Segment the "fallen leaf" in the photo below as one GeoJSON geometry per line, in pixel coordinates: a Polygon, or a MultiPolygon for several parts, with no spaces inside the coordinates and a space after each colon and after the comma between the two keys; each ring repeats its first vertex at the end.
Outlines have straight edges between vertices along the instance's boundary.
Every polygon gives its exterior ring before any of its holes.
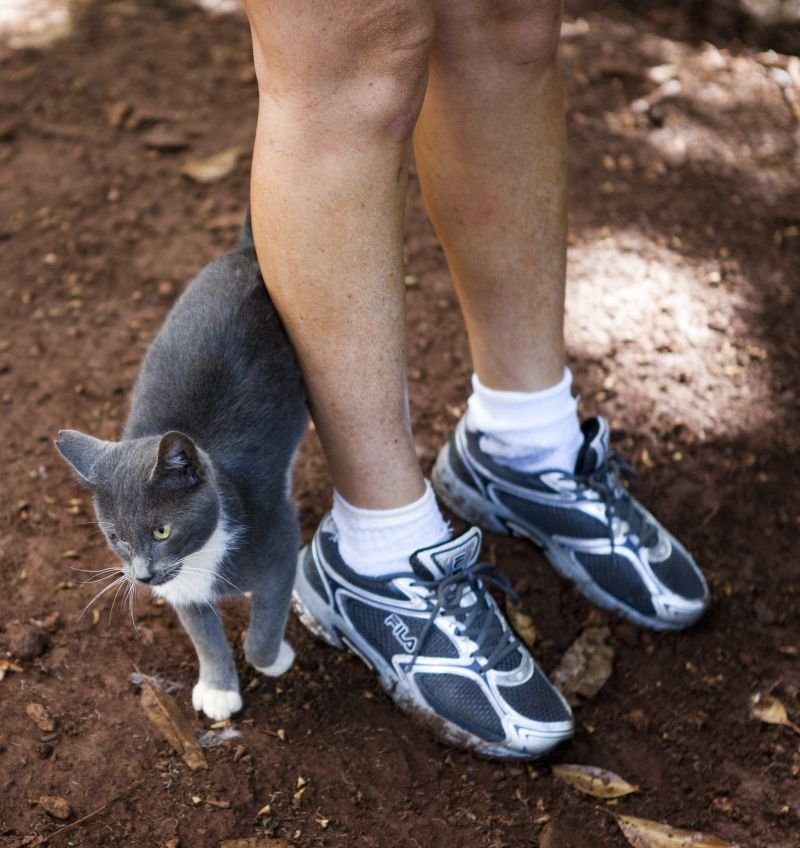
{"type": "Polygon", "coordinates": [[[607,642],[611,630],[606,626],[592,626],[585,629],[566,651],[556,669],[551,676],[551,680],[571,703],[575,703],[575,694],[586,698],[593,698],[612,675],[614,650],[607,642]]]}
{"type": "Polygon", "coordinates": [[[571,764],[558,764],[552,766],[552,772],[556,777],[579,791],[597,798],[618,798],[638,791],[638,787],[631,784],[613,772],[589,765],[571,764]]]}
{"type": "Polygon", "coordinates": [[[46,812],[53,817],[60,820],[67,820],[72,814],[72,808],[68,801],[62,797],[58,796],[43,796],[38,799],[38,805],[46,812]]]}
{"type": "Polygon", "coordinates": [[[204,158],[189,160],[182,169],[182,174],[197,182],[208,183],[219,180],[229,175],[234,170],[240,154],[240,149],[236,147],[231,147],[211,156],[204,158]]]}
{"type": "Polygon", "coordinates": [[[241,839],[225,840],[219,843],[219,848],[290,848],[289,844],[281,839],[251,837],[241,839]]]}
{"type": "Polygon", "coordinates": [[[189,144],[186,138],[180,133],[160,127],[157,127],[141,136],[141,142],[145,147],[156,150],[167,151],[178,151],[187,148],[189,144]]]}
{"type": "Polygon", "coordinates": [[[537,637],[537,633],[535,627],[532,617],[523,610],[519,604],[514,604],[506,597],[505,608],[507,618],[512,628],[520,639],[528,648],[532,648],[537,637]]]}
{"type": "Polygon", "coordinates": [[[752,715],[757,719],[765,723],[776,725],[781,725],[789,727],[800,735],[800,725],[790,720],[784,705],[779,699],[771,695],[764,693],[759,693],[752,697],[752,715]]]}
{"type": "Polygon", "coordinates": [[[181,712],[174,699],[169,695],[153,686],[148,680],[143,680],[140,703],[150,721],[159,728],[165,738],[191,769],[208,768],[208,763],[185,715],[181,712]]]}
{"type": "Polygon", "coordinates": [[[674,828],[664,824],[636,817],[619,815],[615,817],[623,833],[630,844],[636,848],[682,848],[682,846],[691,846],[691,848],[739,848],[736,844],[721,840],[715,837],[698,832],[674,828]]]}
{"type": "Polygon", "coordinates": [[[34,722],[41,731],[46,732],[52,732],[55,728],[55,721],[50,715],[47,709],[42,705],[38,703],[33,702],[26,705],[26,713],[34,722]]]}

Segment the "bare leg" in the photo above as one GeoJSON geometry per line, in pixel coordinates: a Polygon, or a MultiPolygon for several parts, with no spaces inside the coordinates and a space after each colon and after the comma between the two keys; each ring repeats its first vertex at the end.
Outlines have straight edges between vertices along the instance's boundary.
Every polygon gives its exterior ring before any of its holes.
{"type": "Polygon", "coordinates": [[[331,4],[292,0],[245,0],[252,31],[260,97],[259,119],[254,153],[251,201],[255,243],[267,286],[296,349],[309,392],[312,413],[336,489],[354,505],[375,509],[401,506],[419,498],[425,490],[411,434],[406,391],[402,230],[410,139],[424,93],[433,22],[432,0],[346,0],[331,4]]]}
{"type": "Polygon", "coordinates": [[[447,257],[465,317],[475,371],[484,385],[498,390],[537,391],[560,381],[565,365],[563,333],[566,229],[565,125],[563,95],[556,58],[561,12],[559,0],[436,0],[436,30],[427,95],[414,138],[416,159],[426,205],[447,257]]]}

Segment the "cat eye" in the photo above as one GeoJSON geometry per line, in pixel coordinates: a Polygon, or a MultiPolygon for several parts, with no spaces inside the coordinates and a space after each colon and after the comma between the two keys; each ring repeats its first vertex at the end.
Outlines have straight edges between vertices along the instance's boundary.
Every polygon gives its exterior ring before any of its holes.
{"type": "Polygon", "coordinates": [[[153,530],[153,535],[156,540],[163,540],[167,539],[170,535],[172,529],[170,524],[164,524],[159,526],[153,530]]]}

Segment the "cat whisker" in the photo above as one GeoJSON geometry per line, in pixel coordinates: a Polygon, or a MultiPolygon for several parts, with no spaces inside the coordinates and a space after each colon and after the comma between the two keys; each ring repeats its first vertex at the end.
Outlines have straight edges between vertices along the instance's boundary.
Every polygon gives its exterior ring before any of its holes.
{"type": "Polygon", "coordinates": [[[134,612],[134,605],[135,597],[138,587],[138,586],[135,582],[131,582],[128,590],[127,599],[131,622],[135,633],[141,639],[142,637],[136,624],[134,612]]]}
{"type": "Polygon", "coordinates": [[[66,563],[61,563],[64,567],[69,569],[75,571],[93,574],[98,574],[102,572],[121,571],[120,567],[106,567],[99,569],[85,569],[72,566],[66,563]]]}
{"type": "Polygon", "coordinates": [[[102,583],[111,578],[114,574],[107,574],[96,578],[88,579],[79,582],[81,586],[102,583]]]}
{"type": "MultiPolygon", "coordinates": [[[[189,574],[194,573],[207,575],[208,573],[205,569],[194,568],[190,566],[186,566],[182,564],[182,570],[189,574]]],[[[229,584],[232,588],[243,595],[243,591],[229,579],[217,571],[215,576],[229,584]]]]}
{"type": "Polygon", "coordinates": [[[112,601],[111,607],[109,611],[108,621],[108,625],[110,628],[113,611],[120,592],[124,584],[120,582],[114,594],[112,601]]]}
{"type": "Polygon", "coordinates": [[[87,610],[101,597],[110,590],[114,588],[117,584],[126,579],[124,575],[119,577],[114,581],[100,590],[85,606],[82,610],[77,620],[79,622],[83,617],[87,610]]]}

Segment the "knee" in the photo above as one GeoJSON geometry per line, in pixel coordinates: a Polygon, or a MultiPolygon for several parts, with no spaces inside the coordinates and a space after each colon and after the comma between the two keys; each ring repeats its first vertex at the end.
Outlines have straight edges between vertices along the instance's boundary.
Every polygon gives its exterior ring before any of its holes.
{"type": "Polygon", "coordinates": [[[474,56],[476,50],[486,58],[543,71],[555,62],[560,38],[562,0],[470,0],[456,9],[454,4],[437,16],[436,49],[454,56],[463,55],[465,47],[474,56]]]}
{"type": "Polygon", "coordinates": [[[367,0],[344,4],[341,14],[332,15],[321,24],[320,20],[296,23],[292,40],[277,37],[266,27],[261,31],[256,13],[250,14],[256,50],[256,69],[262,95],[282,104],[297,105],[327,122],[345,121],[354,126],[382,126],[399,141],[410,137],[424,96],[429,57],[434,35],[434,19],[430,0],[367,0]]]}

